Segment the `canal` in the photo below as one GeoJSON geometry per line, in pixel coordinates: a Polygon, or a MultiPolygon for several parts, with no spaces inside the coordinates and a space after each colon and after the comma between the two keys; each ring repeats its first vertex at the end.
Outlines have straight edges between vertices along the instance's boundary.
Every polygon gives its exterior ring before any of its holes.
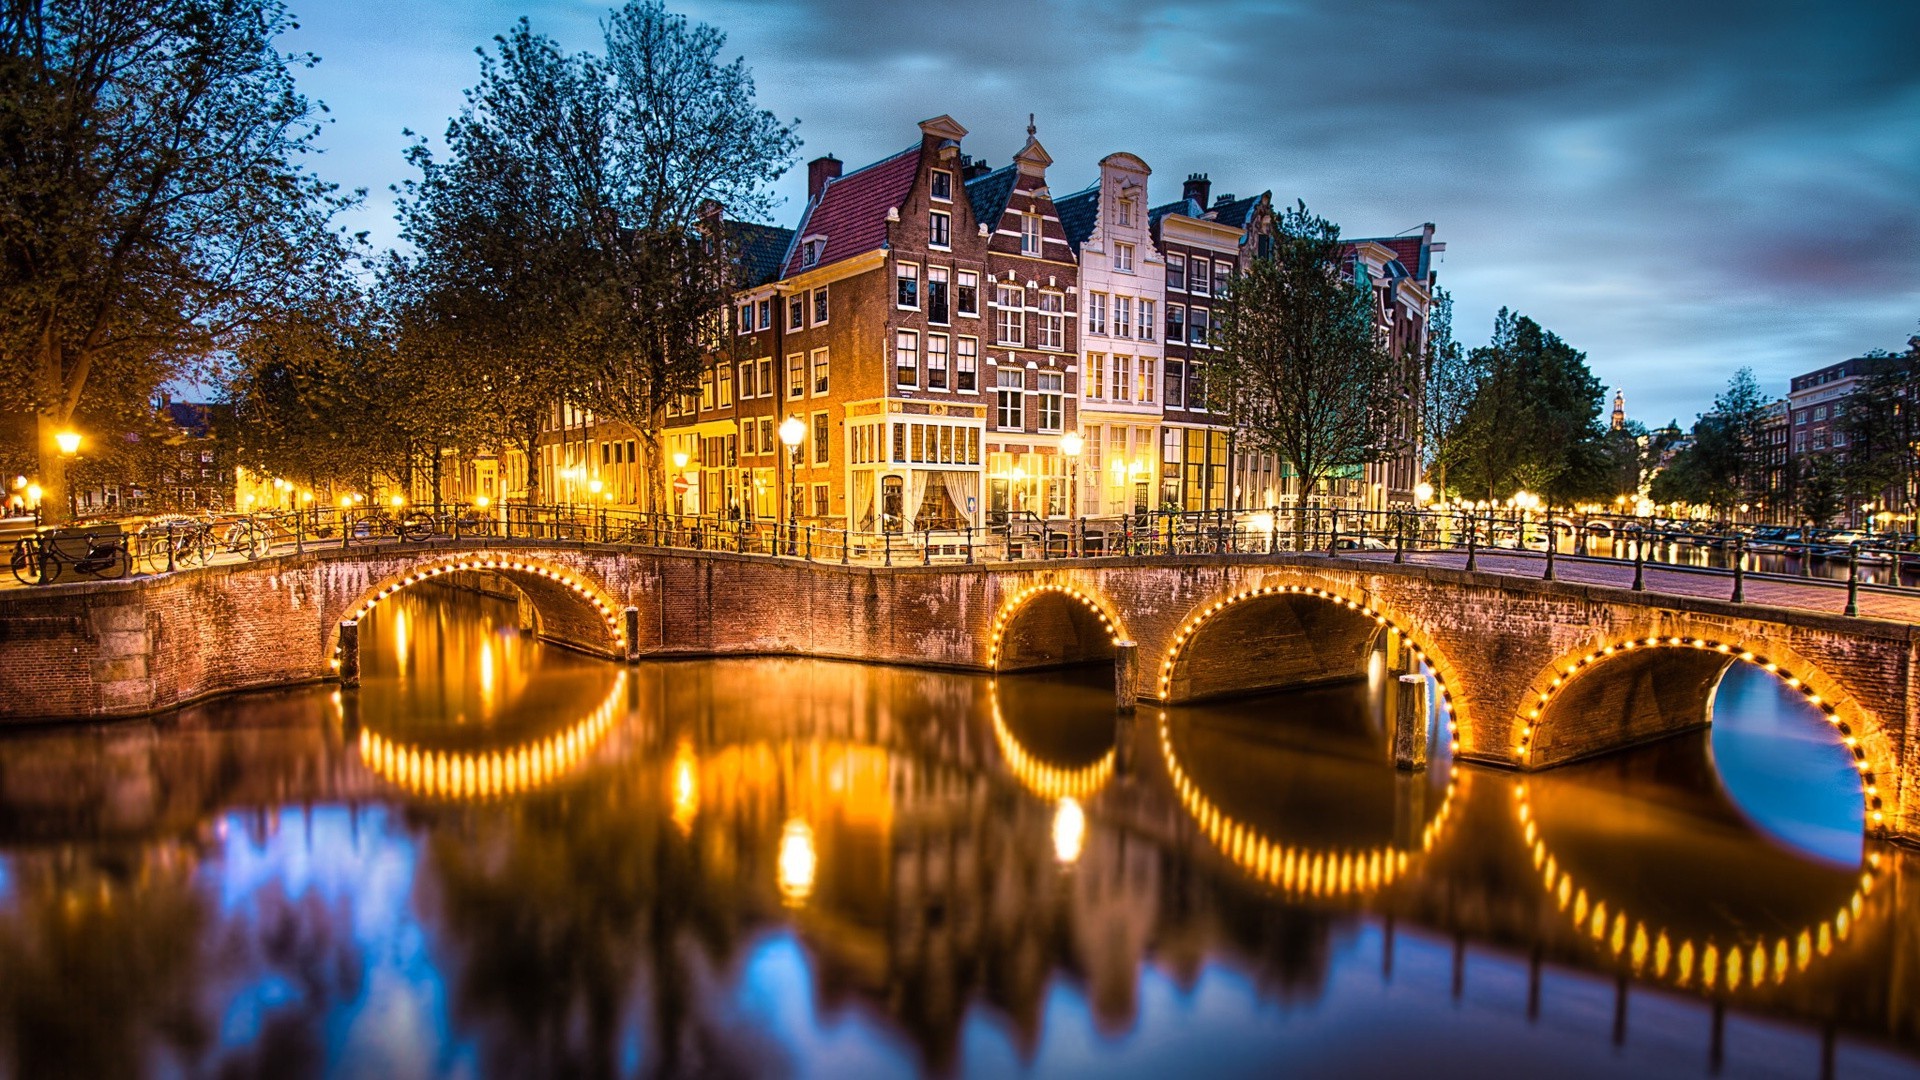
{"type": "Polygon", "coordinates": [[[228,1075],[1120,1075],[1219,1074],[1910,1076],[1920,1055],[1920,929],[1907,888],[1920,866],[1907,850],[1863,840],[1858,779],[1828,726],[1757,668],[1736,666],[1718,689],[1711,728],[1606,758],[1522,776],[1438,758],[1422,773],[1393,769],[1386,718],[1420,687],[1381,676],[1212,705],[1114,715],[1110,671],[1094,668],[999,677],[779,658],[612,665],[534,642],[508,599],[426,584],[383,603],[364,629],[362,688],[319,686],[215,700],[150,721],[26,732],[0,739],[0,1077],[228,1075]]]}

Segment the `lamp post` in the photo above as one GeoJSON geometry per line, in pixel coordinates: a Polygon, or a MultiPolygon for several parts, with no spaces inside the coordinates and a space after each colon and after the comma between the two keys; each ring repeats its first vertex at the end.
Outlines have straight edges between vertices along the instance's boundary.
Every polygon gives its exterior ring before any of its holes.
{"type": "Polygon", "coordinates": [[[779,438],[786,450],[784,456],[787,460],[788,490],[785,511],[787,534],[787,554],[794,554],[795,548],[793,536],[798,484],[797,477],[798,462],[795,452],[805,436],[805,425],[798,417],[789,415],[778,427],[779,438]]]}
{"type": "Polygon", "coordinates": [[[66,460],[62,469],[62,482],[65,487],[69,504],[68,521],[77,516],[77,504],[69,467],[81,444],[81,436],[70,428],[56,433],[54,438],[61,457],[66,460]]]}
{"type": "Polygon", "coordinates": [[[1068,514],[1069,518],[1077,517],[1077,468],[1078,458],[1084,447],[1083,438],[1076,432],[1069,432],[1062,440],[1062,450],[1069,462],[1069,495],[1068,514]]]}
{"type": "Polygon", "coordinates": [[[685,472],[689,459],[688,454],[684,451],[677,451],[672,454],[672,459],[676,472],[673,486],[675,495],[675,511],[676,527],[684,516],[685,472]]]}

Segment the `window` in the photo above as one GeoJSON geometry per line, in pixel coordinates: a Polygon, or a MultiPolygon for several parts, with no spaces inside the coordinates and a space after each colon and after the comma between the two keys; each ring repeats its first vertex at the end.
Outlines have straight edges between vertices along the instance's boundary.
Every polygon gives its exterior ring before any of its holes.
{"type": "Polygon", "coordinates": [[[914,331],[902,330],[896,334],[896,381],[899,386],[909,387],[918,386],[918,333],[914,331]]]}
{"type": "Polygon", "coordinates": [[[1213,294],[1222,297],[1228,296],[1231,267],[1229,262],[1223,260],[1213,262],[1213,294]]]}
{"type": "Polygon", "coordinates": [[[1222,316],[1216,310],[1210,317],[1208,324],[1209,333],[1208,342],[1217,342],[1220,338],[1223,325],[1222,316]]]}
{"type": "Polygon", "coordinates": [[[759,426],[759,445],[763,454],[771,454],[776,452],[776,446],[773,417],[760,417],[759,426]]]}
{"type": "Polygon", "coordinates": [[[1193,308],[1189,322],[1189,343],[1196,346],[1204,345],[1207,340],[1208,314],[1207,309],[1201,308],[1193,308]]]}
{"type": "Polygon", "coordinates": [[[1002,344],[1020,346],[1024,344],[1024,292],[1020,287],[1012,285],[996,285],[996,318],[997,340],[1002,344]]]}
{"type": "Polygon", "coordinates": [[[1824,406],[1819,406],[1814,411],[1813,419],[1817,421],[1826,419],[1827,415],[1827,408],[1824,406]]]}
{"type": "Polygon", "coordinates": [[[930,174],[930,194],[933,199],[946,202],[952,202],[952,186],[953,178],[951,172],[943,170],[933,170],[930,174]]]}
{"type": "Polygon", "coordinates": [[[997,368],[996,373],[996,395],[997,399],[996,422],[999,428],[1007,430],[1024,430],[1024,397],[1023,372],[1017,368],[997,368]]]}
{"type": "Polygon", "coordinates": [[[978,343],[976,338],[963,337],[956,340],[955,365],[955,390],[974,392],[977,388],[977,357],[978,343]]]}
{"type": "Polygon", "coordinates": [[[754,364],[749,360],[738,365],[738,392],[741,400],[748,400],[756,396],[754,378],[754,364]]]}
{"type": "Polygon", "coordinates": [[[734,400],[733,391],[734,387],[732,365],[722,364],[718,370],[718,405],[723,408],[731,406],[734,400]]]}
{"type": "Polygon", "coordinates": [[[955,296],[955,306],[959,315],[977,317],[979,313],[979,276],[977,272],[964,270],[957,273],[955,296]]]}
{"type": "Polygon", "coordinates": [[[700,409],[705,410],[712,410],[715,406],[715,382],[713,370],[709,369],[701,373],[699,384],[700,400],[700,409]]]}
{"type": "Polygon", "coordinates": [[[1134,262],[1134,245],[1126,243],[1115,243],[1112,259],[1113,270],[1129,273],[1133,272],[1134,262]]]}
{"type": "Polygon", "coordinates": [[[1106,331],[1107,294],[1102,292],[1090,292],[1086,315],[1086,328],[1088,333],[1104,335],[1106,331]]]}
{"type": "Polygon", "coordinates": [[[804,396],[806,386],[804,365],[805,357],[800,352],[787,356],[787,397],[795,400],[804,396]]]}
{"type": "Polygon", "coordinates": [[[1136,357],[1137,372],[1136,385],[1138,403],[1153,404],[1155,399],[1155,389],[1158,375],[1156,358],[1147,356],[1136,357]]]}
{"type": "Polygon", "coordinates": [[[1185,322],[1186,310],[1184,306],[1170,304],[1167,311],[1167,320],[1166,341],[1174,343],[1184,343],[1186,337],[1185,322]]]}
{"type": "Polygon", "coordinates": [[[1838,448],[1846,445],[1846,437],[1844,432],[1836,430],[1832,435],[1831,442],[1832,446],[1838,448]]]}
{"type": "Polygon", "coordinates": [[[813,317],[813,325],[818,326],[828,322],[829,304],[828,288],[823,286],[813,290],[812,295],[813,317]]]}
{"type": "Polygon", "coordinates": [[[1138,328],[1140,341],[1154,341],[1157,327],[1156,304],[1154,300],[1142,298],[1139,303],[1138,328]]]}
{"type": "Polygon", "coordinates": [[[911,264],[901,264],[896,267],[897,296],[896,301],[898,307],[906,309],[917,309],[919,305],[919,267],[911,264]]]}
{"type": "Polygon", "coordinates": [[[1022,214],[1021,219],[1021,234],[1020,251],[1022,255],[1038,256],[1042,254],[1043,240],[1043,219],[1037,214],[1022,214]]]}
{"type": "Polygon", "coordinates": [[[1065,337],[1064,294],[1056,292],[1043,292],[1039,299],[1039,330],[1038,347],[1057,351],[1065,349],[1065,337]]]}
{"type": "Polygon", "coordinates": [[[829,413],[825,411],[812,413],[813,463],[817,465],[828,465],[830,460],[830,426],[829,413]]]}
{"type": "Polygon", "coordinates": [[[818,264],[823,254],[825,242],[823,239],[815,238],[804,242],[802,251],[803,259],[803,265],[810,267],[818,264]]]}
{"type": "Polygon", "coordinates": [[[794,295],[787,300],[787,331],[794,331],[804,329],[805,305],[804,295],[794,295]]]}
{"type": "Polygon", "coordinates": [[[1113,297],[1114,307],[1113,329],[1115,336],[1124,337],[1132,337],[1132,297],[1117,295],[1113,297]]]}
{"type": "Polygon", "coordinates": [[[1131,400],[1133,395],[1132,384],[1132,358],[1116,354],[1112,357],[1109,372],[1109,397],[1113,402],[1124,404],[1131,400]]]}
{"type": "Polygon", "coordinates": [[[758,329],[763,330],[771,329],[772,324],[772,306],[771,297],[758,301],[758,329]]]}
{"type": "Polygon", "coordinates": [[[1165,405],[1169,408],[1177,409],[1184,408],[1184,364],[1170,358],[1165,365],[1165,405]]]}
{"type": "Polygon", "coordinates": [[[1116,213],[1116,225],[1123,227],[1131,227],[1133,223],[1134,211],[1134,199],[1123,197],[1117,200],[1116,213]]]}
{"type": "Polygon", "coordinates": [[[1064,374],[1057,372],[1040,372],[1038,378],[1039,393],[1040,427],[1042,431],[1054,432],[1062,429],[1064,421],[1064,374]]]}
{"type": "Polygon", "coordinates": [[[751,303],[739,305],[738,311],[737,332],[744,335],[753,332],[753,312],[751,303]]]}
{"type": "Polygon", "coordinates": [[[945,389],[948,385],[948,367],[949,337],[944,334],[929,334],[926,343],[926,386],[931,389],[945,389]]]}
{"type": "Polygon", "coordinates": [[[1208,412],[1206,366],[1199,362],[1191,362],[1188,368],[1189,383],[1187,398],[1189,411],[1208,412]]]}
{"type": "Polygon", "coordinates": [[[1813,437],[1813,446],[1815,450],[1825,449],[1827,445],[1827,440],[1825,434],[1818,434],[1813,437]]]}
{"type": "Polygon", "coordinates": [[[1795,441],[1795,454],[1804,454],[1806,451],[1807,438],[1803,435],[1797,437],[1795,441]]]}
{"type": "Polygon", "coordinates": [[[1082,380],[1082,384],[1089,400],[1104,400],[1106,390],[1105,383],[1106,358],[1104,354],[1090,353],[1087,358],[1087,367],[1082,380]]]}
{"type": "Polygon", "coordinates": [[[813,516],[817,518],[827,518],[830,514],[830,485],[823,483],[813,485],[812,489],[813,499],[813,516]]]}
{"type": "Polygon", "coordinates": [[[812,393],[816,396],[825,396],[829,389],[829,351],[825,347],[812,350],[811,356],[812,393]]]}
{"type": "Polygon", "coordinates": [[[1185,260],[1183,256],[1172,255],[1167,258],[1167,288],[1174,290],[1185,290],[1186,286],[1185,275],[1185,260]]]}
{"type": "Polygon", "coordinates": [[[740,438],[741,454],[755,457],[759,452],[756,439],[757,431],[757,422],[751,418],[740,422],[740,438]]]}
{"type": "Polygon", "coordinates": [[[772,373],[773,358],[769,357],[759,359],[756,363],[757,370],[755,383],[759,397],[772,397],[776,391],[772,373]]]}
{"type": "Polygon", "coordinates": [[[1196,258],[1191,262],[1189,278],[1189,290],[1196,295],[1204,296],[1208,294],[1209,270],[1209,264],[1206,259],[1196,258]]]}
{"type": "Polygon", "coordinates": [[[930,246],[942,249],[951,247],[950,226],[950,214],[944,212],[934,211],[929,214],[929,242],[930,246]]]}
{"type": "Polygon", "coordinates": [[[927,273],[926,297],[928,322],[945,325],[950,322],[948,299],[949,299],[949,269],[942,267],[929,267],[927,273]]]}

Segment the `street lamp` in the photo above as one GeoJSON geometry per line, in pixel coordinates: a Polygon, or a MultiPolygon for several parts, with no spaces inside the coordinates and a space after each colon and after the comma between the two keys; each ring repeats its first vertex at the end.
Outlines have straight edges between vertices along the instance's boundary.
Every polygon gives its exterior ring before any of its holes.
{"type": "Polygon", "coordinates": [[[805,425],[798,417],[789,415],[778,427],[779,439],[786,449],[788,481],[789,490],[786,508],[786,515],[788,534],[788,553],[792,554],[795,549],[793,533],[798,488],[797,471],[799,464],[795,452],[805,435],[805,425]]]}
{"type": "Polygon", "coordinates": [[[1083,438],[1076,432],[1070,432],[1062,439],[1062,449],[1069,461],[1069,499],[1068,514],[1069,518],[1077,516],[1077,468],[1078,458],[1084,447],[1083,438]]]}
{"type": "Polygon", "coordinates": [[[1423,481],[1415,485],[1414,492],[1417,504],[1425,505],[1431,501],[1434,493],[1434,487],[1429,483],[1423,481]]]}
{"type": "Polygon", "coordinates": [[[675,502],[675,517],[677,522],[683,517],[685,478],[685,471],[689,461],[689,455],[684,451],[677,451],[672,454],[672,459],[676,472],[674,484],[675,502]]]}
{"type": "Polygon", "coordinates": [[[73,430],[64,430],[53,436],[61,454],[71,456],[77,453],[81,443],[81,435],[73,430]]]}

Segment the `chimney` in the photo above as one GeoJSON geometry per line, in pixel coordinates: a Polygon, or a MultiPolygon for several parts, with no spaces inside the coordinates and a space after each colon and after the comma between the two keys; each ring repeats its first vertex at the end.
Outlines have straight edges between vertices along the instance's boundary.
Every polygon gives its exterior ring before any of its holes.
{"type": "Polygon", "coordinates": [[[1202,173],[1189,174],[1183,189],[1183,198],[1192,201],[1202,210],[1207,209],[1211,185],[1208,174],[1202,173]]]}
{"type": "Polygon", "coordinates": [[[1234,201],[1236,197],[1230,193],[1223,193],[1216,198],[1214,205],[1216,208],[1224,206],[1234,201]]]}
{"type": "Polygon", "coordinates": [[[808,164],[808,201],[816,199],[831,180],[839,178],[842,173],[842,163],[830,154],[823,157],[814,159],[808,164]]]}
{"type": "Polygon", "coordinates": [[[722,218],[724,207],[719,201],[709,198],[701,201],[697,208],[697,215],[702,226],[710,227],[718,224],[722,218]]]}

